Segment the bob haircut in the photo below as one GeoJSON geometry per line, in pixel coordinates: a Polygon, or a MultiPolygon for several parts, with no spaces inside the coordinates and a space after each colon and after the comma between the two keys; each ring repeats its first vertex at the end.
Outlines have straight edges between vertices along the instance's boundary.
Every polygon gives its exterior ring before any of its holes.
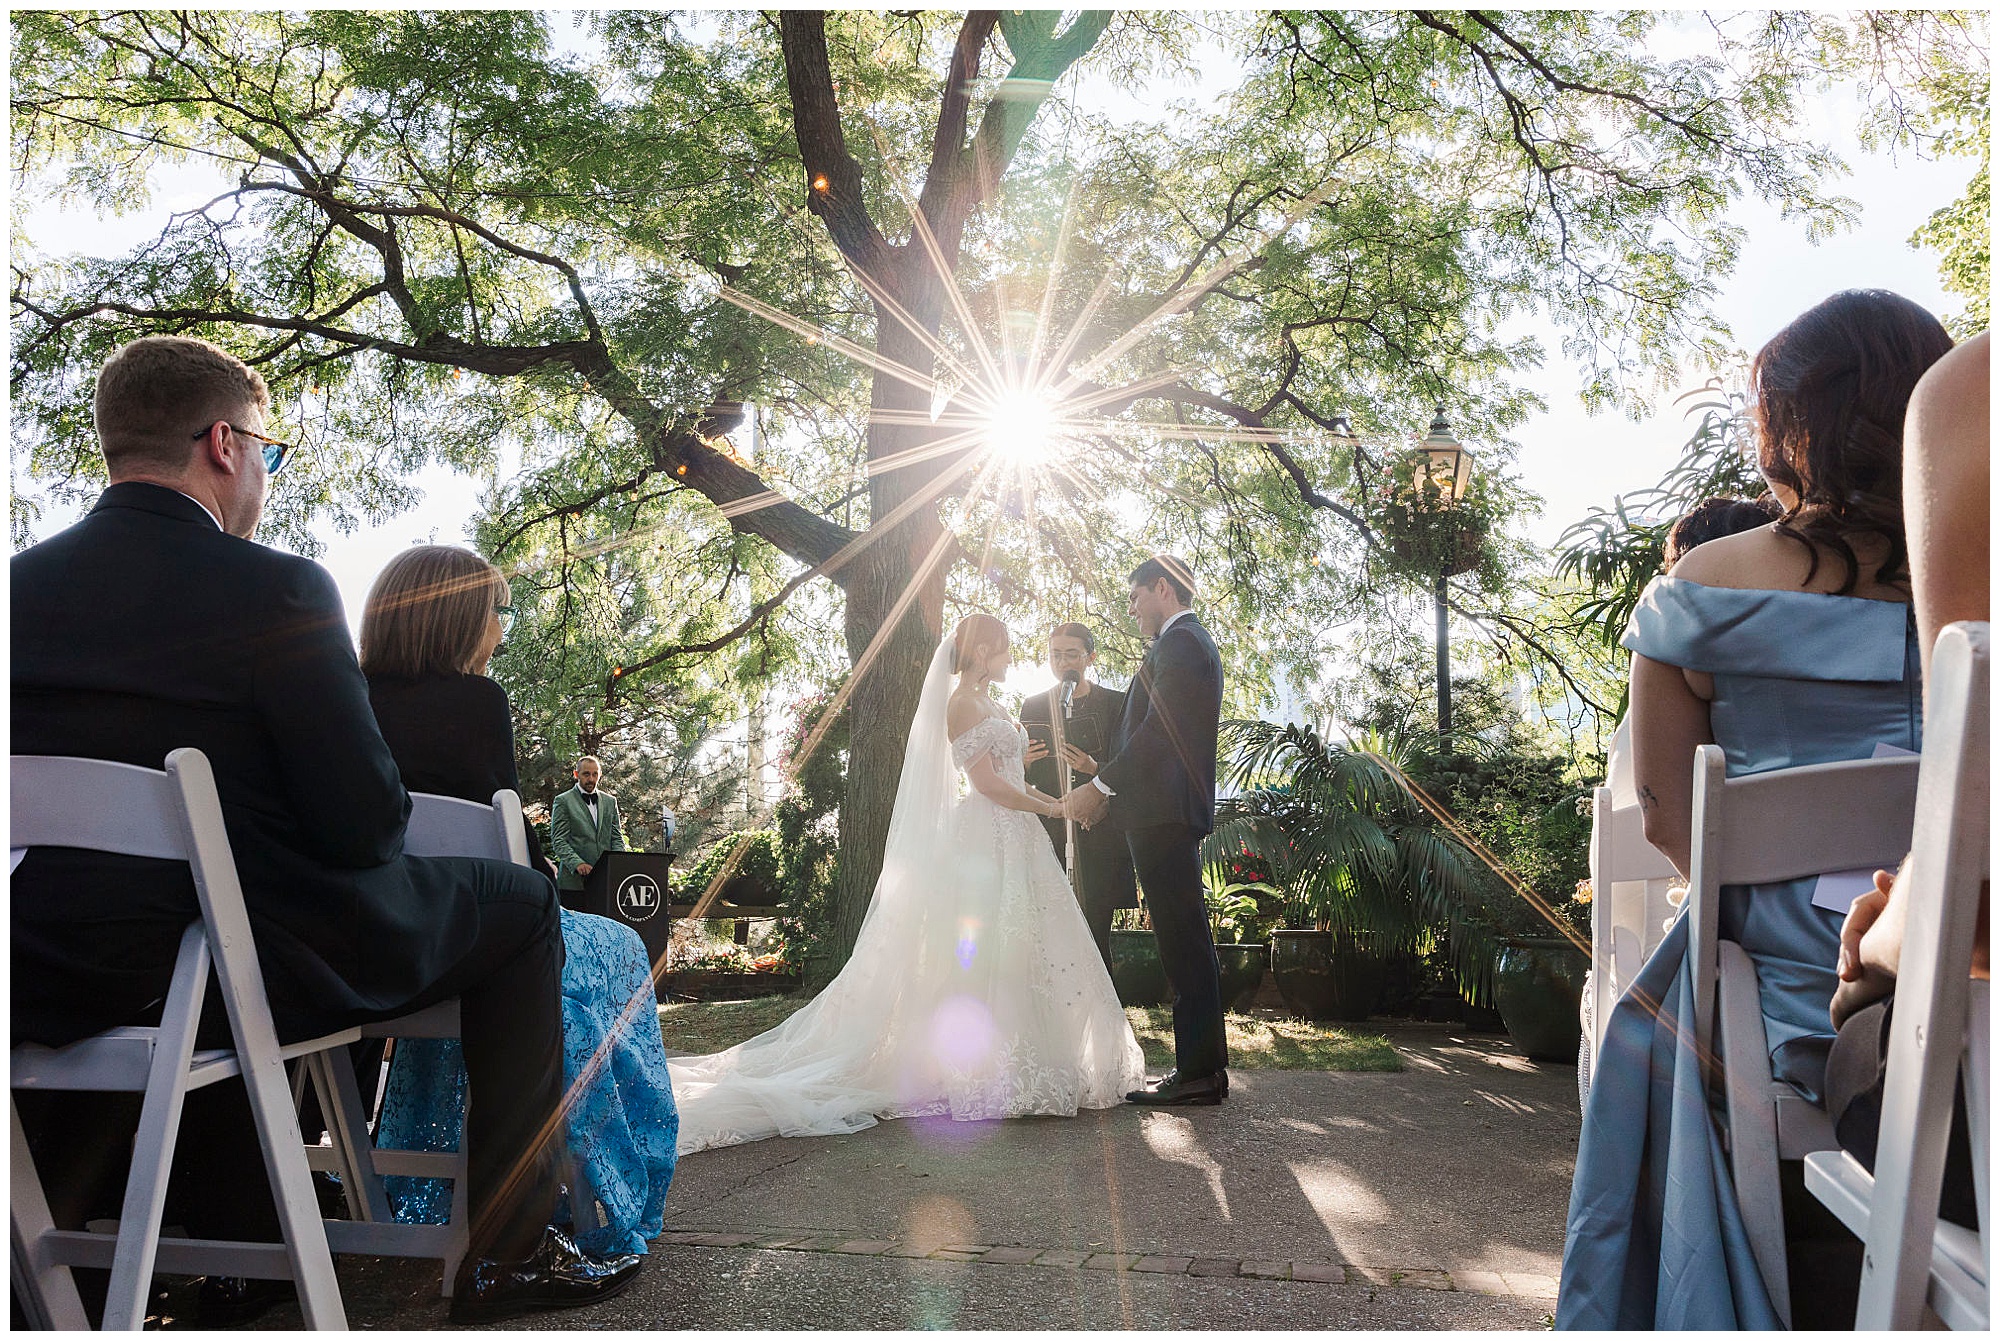
{"type": "Polygon", "coordinates": [[[1888,542],[1874,579],[1888,584],[1908,580],[1902,494],[1902,435],[1909,398],[1921,374],[1953,347],[1951,338],[1935,317],[1915,303],[1883,289],[1838,292],[1796,318],[1757,353],[1751,367],[1761,470],[1768,481],[1796,492],[1797,502],[1775,521],[1775,531],[1808,547],[1810,582],[1823,552],[1834,554],[1847,568],[1840,594],[1852,592],[1862,574],[1851,540],[1872,534],[1888,542]]]}
{"type": "Polygon", "coordinates": [[[492,612],[507,600],[509,589],[505,578],[497,568],[473,552],[454,546],[423,545],[404,550],[386,565],[369,591],[360,628],[360,665],[365,674],[412,678],[471,673],[492,612]]]}

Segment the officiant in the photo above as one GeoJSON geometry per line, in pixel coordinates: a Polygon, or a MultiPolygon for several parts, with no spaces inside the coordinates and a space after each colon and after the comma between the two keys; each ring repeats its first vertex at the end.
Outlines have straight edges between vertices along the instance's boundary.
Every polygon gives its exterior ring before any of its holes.
{"type": "MultiPolygon", "coordinates": [[[[1072,622],[1058,625],[1048,637],[1048,665],[1058,680],[1050,692],[1028,696],[1019,715],[1031,738],[1026,756],[1028,783],[1053,796],[1064,795],[1063,770],[1054,749],[1060,724],[1061,758],[1069,763],[1069,789],[1088,784],[1109,747],[1124,709],[1126,694],[1094,682],[1095,637],[1087,625],[1072,622]]],[[[1075,835],[1077,871],[1073,880],[1093,938],[1108,969],[1110,965],[1109,935],[1115,910],[1138,906],[1135,875],[1124,832],[1105,824],[1088,831],[1077,825],[1075,835]]],[[[1069,836],[1062,818],[1044,818],[1059,861],[1069,865],[1069,836]]]]}

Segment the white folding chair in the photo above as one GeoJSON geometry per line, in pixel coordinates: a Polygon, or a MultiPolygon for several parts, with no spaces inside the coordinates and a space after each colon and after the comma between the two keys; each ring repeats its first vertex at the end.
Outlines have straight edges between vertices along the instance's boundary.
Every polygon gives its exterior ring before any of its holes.
{"type": "Polygon", "coordinates": [[[1989,802],[1990,661],[1987,623],[1961,623],[1942,630],[1933,656],[1916,824],[1901,896],[1908,901],[1889,1042],[1874,1176],[1843,1151],[1807,1155],[1806,1186],[1867,1244],[1856,1325],[1863,1330],[1917,1329],[1926,1303],[1950,1328],[1981,1331],[1989,1327],[1990,1215],[1987,1132],[1990,1094],[1989,984],[1969,977],[1981,892],[1990,867],[1989,802]],[[1939,1219],[1936,1213],[1954,1102],[1954,1080],[1962,1076],[1967,1100],[1979,1232],[1939,1219]]]}
{"type": "Polygon", "coordinates": [[[184,932],[159,1026],[116,1028],[58,1049],[26,1044],[11,1048],[11,1089],[143,1092],[144,1099],[116,1233],[57,1230],[11,1095],[11,1235],[13,1284],[35,1323],[67,1330],[87,1327],[70,1268],[111,1268],[103,1325],[108,1331],[142,1328],[154,1270],[294,1280],[309,1327],[345,1329],[344,1312],[286,1081],[283,1062],[343,1047],[360,1037],[355,1029],[282,1047],[277,1038],[210,764],[201,750],[183,747],[167,756],[165,773],[107,761],[49,756],[14,756],[11,761],[11,844],[16,847],[57,846],[190,863],[202,916],[184,932]],[[186,1093],[240,1075],[244,1080],[283,1236],[281,1245],[160,1237],[162,1213],[186,1093]],[[195,1042],[211,965],[220,984],[234,1048],[195,1051],[195,1042]]]}
{"type": "Polygon", "coordinates": [[[1593,894],[1590,1046],[1593,1055],[1601,1044],[1612,1008],[1665,935],[1665,924],[1674,911],[1666,892],[1678,876],[1668,858],[1645,839],[1642,813],[1637,805],[1617,806],[1612,787],[1595,788],[1589,861],[1593,894]]]}
{"type": "MultiPolygon", "coordinates": [[[[312,1166],[339,1174],[346,1189],[352,1221],[328,1221],[327,1233],[337,1251],[386,1256],[435,1257],[443,1264],[443,1293],[449,1297],[468,1245],[467,1146],[462,1136],[456,1152],[396,1150],[371,1144],[367,1115],[345,1056],[323,1055],[308,1062],[308,1074],[327,1116],[330,1145],[307,1147],[312,1166]],[[396,1175],[448,1179],[454,1183],[451,1220],[447,1225],[400,1224],[394,1220],[383,1178],[396,1175]]],[[[415,793],[403,847],[406,855],[479,857],[529,864],[519,796],[510,789],[500,789],[488,805],[427,793],[415,793]]],[[[459,1038],[459,1003],[453,999],[393,1020],[363,1025],[358,1032],[363,1038],[459,1038]]]]}
{"type": "Polygon", "coordinates": [[[1783,881],[1834,871],[1894,865],[1908,849],[1915,802],[1918,759],[1908,756],[1819,764],[1726,779],[1724,753],[1717,745],[1703,745],[1696,751],[1687,951],[1693,976],[1696,1048],[1724,1093],[1724,1129],[1735,1190],[1758,1266],[1777,1313],[1787,1326],[1791,1323],[1778,1162],[1836,1146],[1827,1114],[1771,1074],[1755,964],[1741,945],[1719,939],[1720,887],[1783,881]]]}

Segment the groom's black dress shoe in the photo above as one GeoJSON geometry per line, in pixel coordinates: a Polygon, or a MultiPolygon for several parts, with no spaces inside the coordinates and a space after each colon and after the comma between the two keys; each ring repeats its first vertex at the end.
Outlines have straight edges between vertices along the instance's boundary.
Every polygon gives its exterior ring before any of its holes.
{"type": "Polygon", "coordinates": [[[1126,1097],[1129,1102],[1143,1105],[1176,1106],[1219,1105],[1228,1093],[1228,1080],[1226,1070],[1184,1080],[1176,1071],[1169,1073],[1156,1087],[1129,1092],[1126,1097]]]}
{"type": "Polygon", "coordinates": [[[587,1306],[616,1296],[636,1278],[644,1259],[635,1254],[623,1254],[600,1258],[583,1252],[566,1231],[551,1225],[533,1254],[521,1261],[503,1262],[482,1258],[467,1264],[458,1278],[449,1315],[454,1322],[488,1321],[536,1309],[587,1306]]]}

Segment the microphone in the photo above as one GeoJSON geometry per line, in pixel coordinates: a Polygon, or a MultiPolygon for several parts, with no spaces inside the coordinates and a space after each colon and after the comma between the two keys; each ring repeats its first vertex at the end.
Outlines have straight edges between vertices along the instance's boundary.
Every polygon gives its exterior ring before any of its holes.
{"type": "Polygon", "coordinates": [[[1064,719],[1069,720],[1072,715],[1072,703],[1073,695],[1082,674],[1079,670],[1072,668],[1063,674],[1063,690],[1061,702],[1064,719]]]}

